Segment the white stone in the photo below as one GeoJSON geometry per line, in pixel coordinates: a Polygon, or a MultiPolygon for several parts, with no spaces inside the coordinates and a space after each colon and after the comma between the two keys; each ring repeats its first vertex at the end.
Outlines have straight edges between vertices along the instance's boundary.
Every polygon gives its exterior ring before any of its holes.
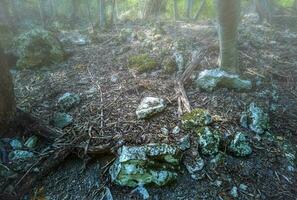
{"type": "Polygon", "coordinates": [[[138,119],[143,119],[148,117],[156,113],[158,113],[164,110],[166,106],[163,99],[154,97],[145,97],[141,102],[136,111],[136,114],[138,119]]]}

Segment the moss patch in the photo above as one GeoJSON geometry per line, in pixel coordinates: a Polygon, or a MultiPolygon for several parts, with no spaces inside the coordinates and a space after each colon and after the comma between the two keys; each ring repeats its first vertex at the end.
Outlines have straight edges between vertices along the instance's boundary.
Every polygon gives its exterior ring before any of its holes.
{"type": "Polygon", "coordinates": [[[197,108],[188,113],[184,114],[181,118],[182,123],[183,127],[183,128],[187,129],[191,129],[199,127],[202,127],[208,125],[212,122],[212,118],[210,114],[209,114],[207,110],[199,108],[197,108]]]}
{"type": "Polygon", "coordinates": [[[135,55],[130,57],[129,60],[129,66],[127,66],[131,69],[133,69],[140,73],[149,72],[157,68],[158,67],[158,63],[157,61],[146,54],[138,54],[140,55],[135,55]]]}

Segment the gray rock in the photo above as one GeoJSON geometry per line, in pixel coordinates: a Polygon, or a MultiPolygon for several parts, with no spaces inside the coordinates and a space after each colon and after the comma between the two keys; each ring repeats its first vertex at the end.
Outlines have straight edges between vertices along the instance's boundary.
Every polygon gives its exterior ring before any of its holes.
{"type": "Polygon", "coordinates": [[[197,172],[201,171],[203,169],[204,165],[204,161],[203,159],[199,157],[200,158],[198,158],[194,160],[192,161],[194,162],[188,163],[190,162],[185,163],[185,165],[187,169],[190,174],[195,174],[197,172]]]}
{"type": "Polygon", "coordinates": [[[219,151],[220,136],[216,131],[212,131],[209,127],[204,127],[196,130],[196,131],[199,136],[198,142],[200,146],[201,150],[201,153],[205,155],[214,155],[218,153],[219,151]]]}
{"type": "Polygon", "coordinates": [[[208,125],[212,123],[212,118],[208,111],[204,109],[197,108],[195,109],[194,109],[189,113],[184,114],[181,118],[181,123],[182,121],[183,128],[187,129],[191,129],[208,125]]]}
{"type": "Polygon", "coordinates": [[[132,191],[131,193],[136,193],[140,194],[140,195],[144,200],[149,199],[150,196],[147,190],[144,186],[139,186],[133,190],[132,191]]]}
{"type": "Polygon", "coordinates": [[[162,134],[167,135],[169,134],[169,130],[166,128],[165,127],[161,128],[161,130],[162,134]]]}
{"type": "Polygon", "coordinates": [[[239,187],[240,190],[242,191],[246,191],[248,187],[248,186],[244,184],[240,184],[239,187]]]}
{"type": "Polygon", "coordinates": [[[113,197],[111,192],[109,188],[108,187],[104,187],[104,197],[100,199],[107,200],[113,200],[113,197]]]}
{"type": "Polygon", "coordinates": [[[172,131],[173,134],[179,134],[181,130],[179,127],[180,126],[175,126],[175,127],[172,131]]]}
{"type": "Polygon", "coordinates": [[[162,186],[173,180],[177,178],[176,168],[178,167],[180,160],[181,153],[179,149],[173,146],[165,144],[150,144],[143,146],[125,146],[121,147],[118,151],[118,157],[110,168],[109,172],[111,176],[112,181],[117,184],[123,186],[135,187],[141,185],[152,183],[159,186],[162,186]]]}
{"type": "Polygon", "coordinates": [[[31,149],[35,148],[37,144],[38,138],[38,137],[34,135],[29,138],[27,140],[24,145],[29,148],[31,149]]]}
{"type": "Polygon", "coordinates": [[[235,136],[233,140],[232,140],[230,145],[229,146],[229,151],[234,154],[234,155],[243,157],[246,156],[250,155],[252,153],[252,149],[247,140],[244,134],[240,132],[237,132],[235,136]]]}
{"type": "Polygon", "coordinates": [[[78,95],[71,93],[67,92],[64,94],[60,97],[59,97],[58,101],[58,105],[60,106],[62,110],[68,110],[72,108],[73,106],[78,105],[80,101],[80,97],[78,95]]]}
{"type": "Polygon", "coordinates": [[[245,80],[241,79],[238,75],[230,74],[218,68],[217,69],[205,70],[199,73],[199,75],[196,81],[197,86],[202,89],[208,91],[212,91],[218,88],[223,88],[234,89],[238,91],[245,90],[249,90],[252,88],[252,84],[250,80],[245,80]]]}
{"type": "Polygon", "coordinates": [[[54,126],[62,129],[69,125],[73,122],[73,117],[71,115],[64,113],[56,113],[53,118],[51,122],[54,126]]]}
{"type": "Polygon", "coordinates": [[[262,134],[267,130],[269,129],[269,118],[267,113],[263,113],[265,112],[259,107],[254,104],[256,103],[251,103],[247,112],[243,112],[241,118],[241,125],[246,128],[248,127],[253,131],[258,134],[262,134]]]}
{"type": "Polygon", "coordinates": [[[18,160],[26,160],[31,158],[35,155],[33,153],[28,151],[22,150],[15,150],[9,153],[9,159],[13,161],[18,160]]]}
{"type": "Polygon", "coordinates": [[[110,79],[112,83],[114,83],[118,82],[118,80],[119,78],[117,74],[113,74],[113,76],[112,74],[110,79]]]}
{"type": "Polygon", "coordinates": [[[14,139],[9,142],[9,143],[13,150],[17,150],[22,148],[23,146],[21,142],[17,139],[14,139]]]}
{"type": "Polygon", "coordinates": [[[77,45],[81,46],[89,44],[91,42],[89,38],[85,35],[83,35],[80,33],[76,31],[69,32],[67,31],[62,31],[59,36],[59,40],[65,45],[77,45]]]}
{"type": "Polygon", "coordinates": [[[136,111],[136,114],[138,119],[143,119],[151,116],[154,114],[161,112],[165,109],[166,106],[163,99],[154,97],[145,97],[141,102],[136,111]]]}
{"type": "Polygon", "coordinates": [[[238,196],[238,190],[236,186],[233,186],[230,192],[230,194],[233,198],[237,198],[238,196]]]}
{"type": "Polygon", "coordinates": [[[190,136],[189,134],[183,137],[177,142],[177,146],[183,151],[190,148],[191,146],[190,140],[190,136]]]}

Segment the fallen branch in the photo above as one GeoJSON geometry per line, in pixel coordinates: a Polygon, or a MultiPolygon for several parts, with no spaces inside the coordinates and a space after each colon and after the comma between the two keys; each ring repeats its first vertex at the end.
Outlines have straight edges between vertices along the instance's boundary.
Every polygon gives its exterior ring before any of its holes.
{"type": "Polygon", "coordinates": [[[183,113],[182,104],[186,111],[187,112],[191,112],[191,106],[185,90],[184,85],[188,84],[190,82],[190,78],[193,73],[201,61],[203,60],[204,56],[205,55],[203,50],[201,50],[194,58],[191,63],[186,69],[183,73],[177,80],[175,83],[175,90],[177,94],[178,104],[178,113],[179,117],[183,114],[182,111],[183,113]]]}

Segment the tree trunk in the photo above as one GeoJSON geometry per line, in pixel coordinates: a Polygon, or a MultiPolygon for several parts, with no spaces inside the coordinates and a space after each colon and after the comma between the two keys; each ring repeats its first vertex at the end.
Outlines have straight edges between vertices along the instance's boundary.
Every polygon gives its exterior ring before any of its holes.
{"type": "Polygon", "coordinates": [[[186,13],[186,15],[187,19],[191,19],[192,15],[193,1],[194,0],[187,0],[186,13]]]}
{"type": "Polygon", "coordinates": [[[198,19],[201,14],[204,7],[206,3],[206,0],[202,0],[202,1],[198,10],[194,18],[195,21],[198,20],[198,19]]]}
{"type": "Polygon", "coordinates": [[[271,23],[272,15],[272,5],[270,1],[268,0],[254,0],[254,3],[255,9],[259,17],[259,22],[263,22],[264,18],[265,20],[266,18],[267,22],[271,23]]]}
{"type": "Polygon", "coordinates": [[[79,0],[72,0],[72,11],[71,16],[72,24],[73,26],[77,24],[79,17],[79,10],[81,1],[79,0]]]}
{"type": "Polygon", "coordinates": [[[166,1],[164,0],[146,0],[145,2],[143,18],[146,19],[152,17],[158,17],[160,16],[161,12],[165,12],[166,8],[166,1]]]}
{"type": "Polygon", "coordinates": [[[239,72],[238,65],[238,61],[237,38],[237,29],[239,21],[240,15],[240,0],[216,0],[216,4],[218,23],[219,42],[220,48],[220,52],[219,63],[220,67],[227,71],[232,72],[239,72]]]}
{"type": "Polygon", "coordinates": [[[178,9],[177,0],[174,0],[173,4],[174,2],[174,18],[176,22],[179,18],[178,9]]]}
{"type": "Polygon", "coordinates": [[[14,90],[12,78],[9,69],[8,65],[6,62],[6,58],[2,48],[0,46],[0,71],[1,69],[0,78],[0,137],[8,130],[10,123],[14,120],[16,111],[16,106],[14,94],[14,90]]]}
{"type": "Polygon", "coordinates": [[[106,17],[105,4],[105,0],[99,0],[99,26],[102,30],[106,25],[106,17]]]}
{"type": "Polygon", "coordinates": [[[112,0],[112,12],[111,16],[112,20],[111,20],[113,24],[116,24],[117,20],[117,5],[116,0],[112,0]]]}

